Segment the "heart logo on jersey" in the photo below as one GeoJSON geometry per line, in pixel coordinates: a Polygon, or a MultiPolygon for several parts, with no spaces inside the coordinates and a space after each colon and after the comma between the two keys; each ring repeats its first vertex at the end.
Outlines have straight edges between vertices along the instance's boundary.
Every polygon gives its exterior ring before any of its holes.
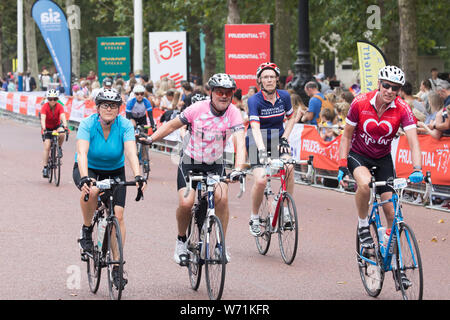
{"type": "Polygon", "coordinates": [[[371,132],[373,135],[378,136],[384,137],[388,136],[392,133],[393,129],[391,124],[387,121],[384,120],[380,122],[378,122],[374,119],[367,119],[364,123],[363,125],[363,129],[366,134],[372,137],[372,135],[368,133],[371,132]]]}

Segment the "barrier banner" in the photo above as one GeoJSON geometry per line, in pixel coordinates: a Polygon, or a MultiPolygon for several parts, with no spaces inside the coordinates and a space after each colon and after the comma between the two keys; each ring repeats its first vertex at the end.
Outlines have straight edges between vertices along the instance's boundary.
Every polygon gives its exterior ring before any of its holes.
{"type": "Polygon", "coordinates": [[[49,0],[39,0],[34,3],[32,9],[32,16],[39,28],[46,44],[52,57],[53,61],[66,94],[71,95],[71,46],[70,35],[67,20],[65,15],[61,8],[55,3],[49,0]]]}
{"type": "Polygon", "coordinates": [[[382,67],[386,66],[387,62],[385,57],[383,53],[377,46],[370,42],[366,41],[357,41],[357,45],[359,61],[360,73],[360,79],[361,93],[366,93],[376,89],[378,81],[378,72],[382,67]]]}
{"type": "MultiPolygon", "coordinates": [[[[450,137],[442,137],[438,140],[435,139],[428,135],[419,135],[419,141],[422,154],[422,171],[425,175],[425,172],[430,171],[433,184],[446,185],[450,185],[450,137]]],[[[412,165],[411,153],[406,136],[401,136],[399,139],[395,159],[396,176],[407,178],[413,170],[412,165]]]]}
{"type": "Polygon", "coordinates": [[[271,61],[271,24],[225,24],[225,73],[229,74],[236,82],[238,88],[242,89],[242,95],[247,94],[249,86],[256,86],[256,71],[259,65],[262,63],[271,61]]]}

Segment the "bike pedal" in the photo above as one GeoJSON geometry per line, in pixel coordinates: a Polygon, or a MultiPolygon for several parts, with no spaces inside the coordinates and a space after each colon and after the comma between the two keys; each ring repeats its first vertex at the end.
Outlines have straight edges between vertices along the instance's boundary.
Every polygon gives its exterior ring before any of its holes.
{"type": "Polygon", "coordinates": [[[188,255],[184,254],[180,255],[179,254],[180,261],[179,265],[182,266],[188,266],[189,262],[189,258],[188,255]]]}

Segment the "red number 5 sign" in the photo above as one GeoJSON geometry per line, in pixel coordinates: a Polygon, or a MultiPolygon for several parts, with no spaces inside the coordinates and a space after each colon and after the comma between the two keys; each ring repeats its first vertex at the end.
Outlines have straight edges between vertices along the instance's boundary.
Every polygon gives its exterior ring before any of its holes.
{"type": "Polygon", "coordinates": [[[169,43],[169,41],[167,40],[162,42],[159,45],[159,55],[162,59],[166,60],[170,60],[171,58],[176,56],[180,54],[181,52],[183,43],[177,40],[174,41],[169,43]]]}

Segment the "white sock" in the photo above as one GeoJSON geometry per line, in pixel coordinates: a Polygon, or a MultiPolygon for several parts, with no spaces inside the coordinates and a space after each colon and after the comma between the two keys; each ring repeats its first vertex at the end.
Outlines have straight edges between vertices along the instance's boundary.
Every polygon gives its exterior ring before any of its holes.
{"type": "Polygon", "coordinates": [[[259,219],[259,215],[256,215],[252,213],[251,216],[251,218],[252,220],[259,219]]]}
{"type": "Polygon", "coordinates": [[[363,219],[362,219],[358,217],[359,227],[362,228],[360,227],[365,227],[369,226],[368,220],[367,217],[363,219]]]}

